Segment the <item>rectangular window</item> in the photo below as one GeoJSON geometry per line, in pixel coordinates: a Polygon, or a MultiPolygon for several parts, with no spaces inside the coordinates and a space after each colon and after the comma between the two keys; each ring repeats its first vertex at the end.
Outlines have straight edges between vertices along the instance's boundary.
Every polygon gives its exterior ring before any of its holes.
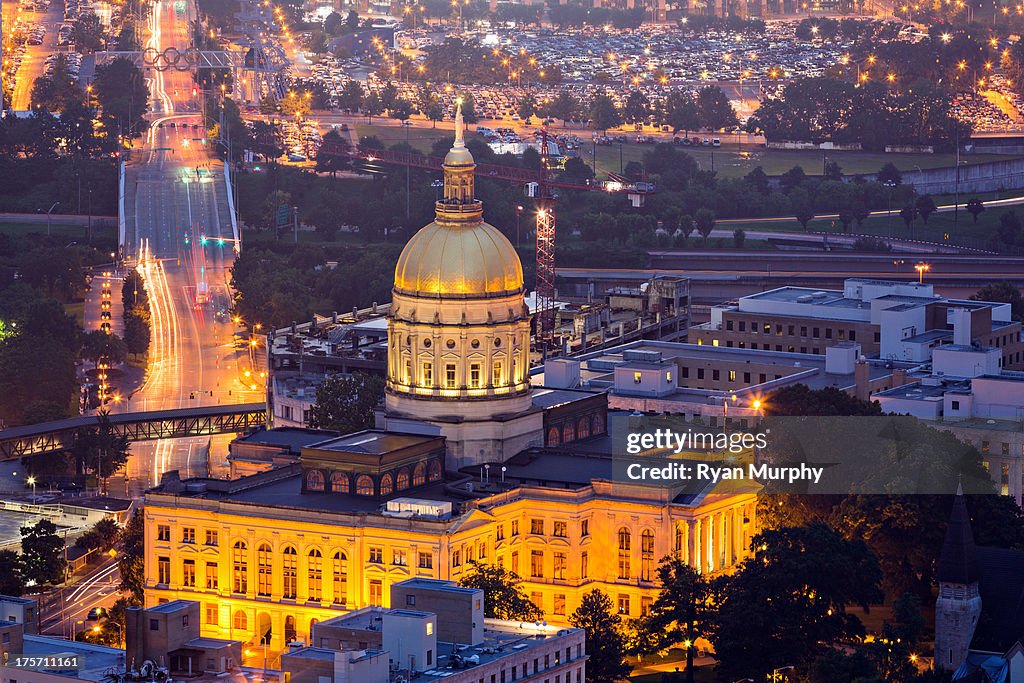
{"type": "Polygon", "coordinates": [[[219,541],[218,536],[218,531],[214,530],[207,530],[205,533],[205,546],[217,546],[219,541]]]}
{"type": "Polygon", "coordinates": [[[452,567],[457,567],[461,566],[461,550],[453,550],[451,555],[452,567]]]}
{"type": "Polygon", "coordinates": [[[370,594],[369,597],[369,604],[373,606],[382,606],[382,597],[383,593],[382,586],[382,581],[378,579],[371,579],[369,583],[370,594]]]}
{"type": "Polygon", "coordinates": [[[751,380],[751,374],[748,372],[744,372],[743,377],[743,381],[745,384],[749,384],[751,380]]]}
{"type": "Polygon", "coordinates": [[[456,389],[456,365],[450,363],[446,364],[445,375],[445,387],[449,389],[456,389]]]}
{"type": "Polygon", "coordinates": [[[471,388],[479,388],[481,385],[481,367],[479,363],[472,363],[470,366],[470,380],[469,384],[471,388]]]}
{"type": "Polygon", "coordinates": [[[383,564],[383,548],[381,547],[371,546],[369,549],[369,562],[379,564],[383,564]]]}
{"type": "Polygon", "coordinates": [[[555,552],[553,555],[553,578],[556,580],[565,580],[565,572],[567,565],[567,554],[560,552],[555,552]]]}
{"type": "Polygon", "coordinates": [[[411,384],[412,378],[412,363],[411,359],[406,359],[404,362],[404,374],[403,379],[405,384],[411,384]]]}
{"type": "Polygon", "coordinates": [[[182,543],[191,544],[195,543],[195,527],[182,527],[182,543]]]}
{"type": "Polygon", "coordinates": [[[764,334],[770,334],[771,332],[771,324],[767,322],[762,325],[763,326],[762,330],[764,334]]]}
{"type": "Polygon", "coordinates": [[[628,594],[619,594],[617,603],[618,609],[618,613],[621,615],[630,615],[630,598],[628,594]]]}
{"type": "Polygon", "coordinates": [[[519,573],[519,555],[518,551],[513,551],[510,556],[510,570],[514,573],[518,575],[519,573]]]}
{"type": "MultiPolygon", "coordinates": [[[[543,595],[540,591],[535,591],[531,593],[530,599],[539,610],[543,611],[543,595]]],[[[536,666],[536,659],[535,661],[535,668],[536,666]]]]}
{"type": "Polygon", "coordinates": [[[158,557],[158,572],[157,583],[160,584],[166,585],[170,583],[170,559],[167,557],[158,557]]]}
{"type": "Polygon", "coordinates": [[[170,541],[170,527],[167,525],[158,525],[157,530],[157,541],[170,541]]]}
{"type": "Polygon", "coordinates": [[[800,329],[800,336],[802,337],[806,337],[807,335],[807,327],[805,326],[801,326],[800,329]]]}
{"type": "Polygon", "coordinates": [[[563,538],[567,537],[567,523],[563,521],[555,521],[553,524],[553,536],[556,537],[563,538]]]}
{"type": "Polygon", "coordinates": [[[653,603],[653,598],[646,596],[641,596],[641,616],[646,617],[650,616],[653,603]]]}
{"type": "Polygon", "coordinates": [[[205,568],[206,577],[205,581],[207,589],[214,590],[218,588],[219,581],[218,576],[218,563],[207,562],[205,568]]]}
{"type": "Polygon", "coordinates": [[[566,596],[563,594],[555,594],[554,599],[553,614],[560,616],[564,616],[566,612],[565,613],[566,596]]]}
{"type": "Polygon", "coordinates": [[[208,604],[205,608],[205,624],[217,626],[219,622],[219,610],[217,605],[213,604],[208,604]]]}
{"type": "Polygon", "coordinates": [[[856,341],[856,330],[850,330],[849,333],[849,340],[852,341],[856,341]]]}
{"type": "Polygon", "coordinates": [[[583,519],[580,523],[580,536],[585,537],[589,536],[589,519],[583,519]]]}
{"type": "Polygon", "coordinates": [[[795,327],[792,325],[788,325],[787,329],[787,333],[789,336],[793,336],[794,334],[795,327]]]}
{"type": "Polygon", "coordinates": [[[734,324],[732,319],[726,321],[726,330],[731,332],[734,328],[734,324]]]}
{"type": "Polygon", "coordinates": [[[504,540],[504,525],[499,523],[496,528],[496,536],[495,534],[496,541],[500,541],[504,540]]]}
{"type": "Polygon", "coordinates": [[[960,408],[960,403],[958,400],[955,400],[951,401],[951,409],[954,410],[959,410],[960,408]]]}
{"type": "Polygon", "coordinates": [[[712,373],[712,377],[713,381],[719,381],[720,379],[720,370],[716,369],[713,369],[712,373]]]}
{"type": "Polygon", "coordinates": [[[531,519],[531,535],[544,535],[544,521],[541,519],[531,519]]]}
{"type": "Polygon", "coordinates": [[[499,360],[493,362],[493,369],[492,382],[495,387],[504,384],[503,369],[503,362],[499,360]]]}
{"type": "Polygon", "coordinates": [[[745,332],[746,330],[746,321],[739,321],[739,332],[745,332]]]}
{"type": "Polygon", "coordinates": [[[432,569],[432,554],[428,552],[418,552],[418,567],[422,569],[432,569]]]}
{"type": "Polygon", "coordinates": [[[433,387],[434,383],[433,376],[433,367],[432,362],[423,362],[421,370],[422,378],[422,385],[426,387],[433,387]]]}
{"type": "Polygon", "coordinates": [[[190,588],[194,588],[196,579],[195,564],[194,560],[183,560],[183,565],[182,586],[190,588]]]}
{"type": "Polygon", "coordinates": [[[832,328],[826,328],[825,331],[825,338],[828,339],[832,339],[833,335],[833,331],[832,328]]]}
{"type": "Polygon", "coordinates": [[[511,523],[511,537],[515,537],[519,535],[519,524],[518,520],[512,520],[511,523]]]}
{"type": "Polygon", "coordinates": [[[543,565],[544,555],[543,551],[537,550],[531,550],[531,577],[536,578],[543,578],[543,565]]]}
{"type": "Polygon", "coordinates": [[[815,338],[819,338],[820,336],[820,331],[818,327],[813,327],[812,330],[812,337],[815,338]]]}
{"type": "Polygon", "coordinates": [[[405,549],[393,549],[393,559],[392,564],[396,566],[400,566],[402,567],[407,566],[407,558],[405,549]]]}
{"type": "Polygon", "coordinates": [[[633,374],[633,378],[634,384],[641,384],[642,382],[642,373],[636,370],[633,374]]]}
{"type": "Polygon", "coordinates": [[[704,368],[698,368],[697,371],[697,379],[700,380],[704,380],[705,376],[705,373],[704,368]]]}
{"type": "Polygon", "coordinates": [[[580,579],[587,579],[589,570],[589,555],[587,551],[582,551],[580,557],[580,579]]]}
{"type": "Polygon", "coordinates": [[[737,378],[737,374],[735,370],[729,370],[728,373],[728,381],[731,382],[735,382],[737,378]]]}

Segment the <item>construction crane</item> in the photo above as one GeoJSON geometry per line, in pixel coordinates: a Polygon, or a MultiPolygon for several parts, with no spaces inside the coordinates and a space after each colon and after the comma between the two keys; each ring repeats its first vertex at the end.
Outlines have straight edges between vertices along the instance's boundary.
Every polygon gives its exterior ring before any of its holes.
{"type": "MultiPolygon", "coordinates": [[[[583,191],[596,191],[627,194],[634,208],[643,206],[647,196],[655,191],[655,186],[647,181],[631,182],[620,176],[609,173],[610,181],[581,183],[552,178],[549,140],[546,128],[541,128],[541,162],[539,171],[496,164],[476,164],[476,178],[513,182],[525,188],[526,194],[534,198],[537,204],[536,221],[536,299],[535,340],[538,348],[550,343],[554,336],[556,318],[555,301],[555,257],[556,217],[554,207],[556,199],[555,188],[583,191]]],[[[443,162],[441,158],[400,151],[371,149],[325,140],[319,147],[318,154],[344,157],[361,161],[441,171],[443,162]]]]}

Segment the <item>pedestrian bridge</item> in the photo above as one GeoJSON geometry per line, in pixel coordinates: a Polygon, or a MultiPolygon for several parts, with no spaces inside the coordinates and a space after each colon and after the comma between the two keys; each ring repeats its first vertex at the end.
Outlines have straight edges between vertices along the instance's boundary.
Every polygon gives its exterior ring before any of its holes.
{"type": "MultiPolygon", "coordinates": [[[[266,403],[243,404],[196,407],[157,411],[116,413],[107,415],[107,419],[115,434],[126,437],[130,441],[202,436],[243,432],[266,424],[266,403]]],[[[87,415],[61,420],[17,427],[0,431],[0,460],[11,460],[26,456],[56,452],[71,446],[76,431],[99,426],[102,418],[98,415],[87,415]]]]}

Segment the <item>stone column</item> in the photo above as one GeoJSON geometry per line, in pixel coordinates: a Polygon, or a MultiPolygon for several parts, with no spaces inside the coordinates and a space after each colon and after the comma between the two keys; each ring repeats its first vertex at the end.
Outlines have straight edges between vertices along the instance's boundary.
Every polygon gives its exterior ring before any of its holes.
{"type": "Polygon", "coordinates": [[[702,520],[698,518],[693,523],[691,542],[691,565],[701,573],[704,573],[705,569],[702,553],[704,545],[703,540],[703,525],[702,520]]]}

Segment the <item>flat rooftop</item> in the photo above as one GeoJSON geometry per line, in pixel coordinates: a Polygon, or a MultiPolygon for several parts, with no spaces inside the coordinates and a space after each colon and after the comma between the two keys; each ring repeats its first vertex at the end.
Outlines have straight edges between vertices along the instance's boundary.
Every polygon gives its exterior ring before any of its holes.
{"type": "Polygon", "coordinates": [[[311,449],[322,451],[332,451],[381,455],[403,449],[436,441],[438,437],[384,431],[380,430],[366,430],[321,441],[310,445],[311,449]]]}
{"type": "Polygon", "coordinates": [[[233,443],[261,446],[276,447],[298,454],[302,448],[330,438],[335,432],[324,430],[311,429],[294,427],[281,427],[268,430],[262,428],[252,433],[236,438],[233,443]]]}
{"type": "Polygon", "coordinates": [[[82,665],[76,670],[61,672],[65,676],[97,682],[108,680],[108,672],[125,670],[125,650],[76,641],[69,641],[62,638],[25,634],[22,654],[29,656],[63,656],[78,655],[82,665]]]}
{"type": "Polygon", "coordinates": [[[535,387],[532,396],[532,400],[533,406],[546,409],[569,404],[578,401],[589,399],[601,392],[592,391],[583,389],[567,389],[543,387],[535,387]]]}
{"type": "MultiPolygon", "coordinates": [[[[485,619],[484,641],[477,646],[467,647],[450,643],[438,642],[437,666],[418,675],[416,681],[432,681],[444,679],[452,675],[453,670],[448,667],[455,655],[465,658],[475,657],[479,660],[477,666],[485,665],[513,654],[517,655],[539,649],[543,646],[550,648],[552,641],[563,639],[582,631],[574,628],[560,629],[549,626],[538,627],[532,624],[511,623],[485,619]]],[[[575,649],[571,654],[575,658],[575,649]]]]}

